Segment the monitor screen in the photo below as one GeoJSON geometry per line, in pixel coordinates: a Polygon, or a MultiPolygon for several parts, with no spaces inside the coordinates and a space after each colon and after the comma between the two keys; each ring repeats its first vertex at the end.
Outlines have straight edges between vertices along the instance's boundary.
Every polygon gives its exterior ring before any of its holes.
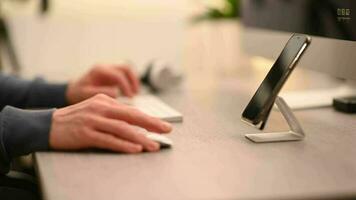
{"type": "Polygon", "coordinates": [[[242,0],[242,20],[245,25],[259,28],[270,29],[283,31],[313,35],[331,38],[346,40],[356,41],[356,0],[242,0]]]}

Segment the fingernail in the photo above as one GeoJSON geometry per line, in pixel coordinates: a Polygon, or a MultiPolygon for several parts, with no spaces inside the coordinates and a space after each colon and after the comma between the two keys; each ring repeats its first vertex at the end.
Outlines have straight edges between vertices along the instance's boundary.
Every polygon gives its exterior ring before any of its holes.
{"type": "Polygon", "coordinates": [[[166,131],[171,131],[172,129],[172,125],[169,123],[165,122],[161,123],[163,124],[163,129],[166,131]]]}
{"type": "Polygon", "coordinates": [[[150,144],[148,148],[149,151],[155,151],[159,150],[160,146],[158,143],[154,142],[150,144]]]}
{"type": "Polygon", "coordinates": [[[135,151],[137,152],[141,152],[143,149],[144,148],[140,145],[135,145],[135,151]]]}

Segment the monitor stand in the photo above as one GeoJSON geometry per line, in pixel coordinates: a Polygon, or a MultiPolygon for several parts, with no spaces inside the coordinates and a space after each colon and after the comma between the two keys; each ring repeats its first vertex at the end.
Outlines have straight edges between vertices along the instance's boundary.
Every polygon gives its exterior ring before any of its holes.
{"type": "Polygon", "coordinates": [[[296,91],[292,91],[284,92],[280,93],[280,96],[287,101],[291,109],[295,110],[308,109],[316,108],[321,107],[327,107],[332,106],[333,98],[338,97],[352,96],[356,96],[356,82],[347,81],[340,86],[332,88],[320,89],[315,89],[296,91]]]}
{"type": "MultiPolygon", "coordinates": [[[[285,132],[277,132],[263,133],[247,134],[244,136],[254,142],[259,143],[276,142],[295,141],[302,140],[305,136],[304,132],[297,119],[290,108],[287,104],[282,98],[278,96],[275,101],[276,106],[278,107],[283,116],[286,120],[290,128],[290,130],[285,132]]],[[[272,104],[270,108],[270,109],[262,123],[259,129],[263,130],[267,122],[268,118],[268,117],[273,106],[272,104]]]]}

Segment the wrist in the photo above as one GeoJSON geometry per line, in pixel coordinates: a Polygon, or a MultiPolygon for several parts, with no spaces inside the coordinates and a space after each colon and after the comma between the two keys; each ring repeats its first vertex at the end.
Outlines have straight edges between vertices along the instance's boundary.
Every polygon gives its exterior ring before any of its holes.
{"type": "Polygon", "coordinates": [[[68,103],[68,105],[71,105],[76,103],[75,97],[75,93],[74,91],[75,83],[74,81],[70,81],[69,83],[68,81],[67,89],[65,93],[65,97],[68,103]]]}
{"type": "Polygon", "coordinates": [[[57,110],[54,110],[52,114],[51,127],[49,133],[49,148],[51,149],[55,149],[57,145],[56,142],[56,137],[55,133],[57,128],[56,126],[57,122],[58,114],[59,109],[55,109],[57,110]]]}

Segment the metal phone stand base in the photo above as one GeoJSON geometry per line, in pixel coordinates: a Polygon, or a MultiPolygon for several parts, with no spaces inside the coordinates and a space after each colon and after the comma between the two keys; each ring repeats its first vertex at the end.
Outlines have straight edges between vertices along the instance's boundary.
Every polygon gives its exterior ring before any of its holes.
{"type": "MultiPolygon", "coordinates": [[[[302,140],[305,136],[304,132],[297,119],[290,108],[287,104],[281,97],[277,97],[275,101],[275,103],[286,120],[290,128],[290,130],[285,132],[277,132],[265,133],[247,134],[244,136],[254,142],[259,143],[279,142],[294,141],[302,140]]],[[[272,105],[269,110],[266,118],[262,123],[259,130],[263,130],[266,123],[269,115],[273,106],[274,105],[272,105]]]]}

